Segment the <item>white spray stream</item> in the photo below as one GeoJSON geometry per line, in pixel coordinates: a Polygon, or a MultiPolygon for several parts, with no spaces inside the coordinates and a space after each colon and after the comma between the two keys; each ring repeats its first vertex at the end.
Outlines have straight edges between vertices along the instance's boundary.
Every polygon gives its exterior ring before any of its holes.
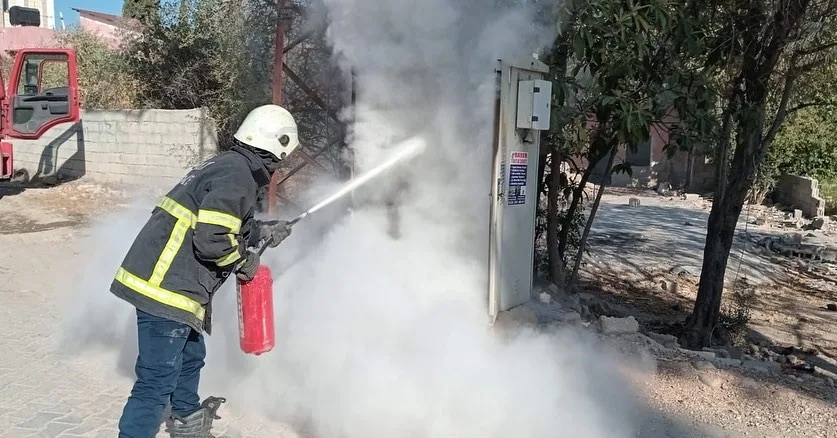
{"type": "MultiPolygon", "coordinates": [[[[223,395],[230,401],[225,407],[291,423],[304,419],[319,436],[347,438],[543,437],[616,438],[635,436],[636,396],[615,369],[615,359],[569,330],[545,333],[525,329],[500,338],[487,327],[486,302],[488,211],[494,88],[493,73],[497,58],[524,58],[552,41],[553,31],[533,26],[536,9],[527,6],[499,7],[492,0],[324,0],[331,24],[327,33],[333,45],[356,69],[358,89],[352,144],[360,171],[369,169],[389,156],[391,141],[417,134],[429,145],[425,153],[363,188],[370,200],[383,199],[404,186],[396,220],[384,208],[365,207],[348,216],[329,217],[326,209],[295,227],[293,235],[262,258],[273,269],[277,348],[261,357],[246,356],[239,350],[234,284],[229,280],[214,298],[213,335],[207,338],[208,355],[201,381],[202,396],[223,395]],[[316,222],[337,221],[328,234],[321,236],[316,222]],[[398,220],[399,238],[388,235],[388,222],[398,220]]],[[[119,262],[150,211],[150,202],[142,211],[111,219],[93,232],[91,254],[66,324],[65,336],[75,352],[94,345],[118,353],[113,363],[130,376],[137,348],[132,308],[106,292],[119,262]]],[[[317,201],[324,190],[303,199],[317,201]]]]}
{"type": "Polygon", "coordinates": [[[403,142],[397,147],[398,151],[385,161],[379,164],[367,172],[353,179],[339,190],[321,201],[290,222],[295,223],[313,213],[327,206],[370,181],[372,179],[399,163],[423,152],[426,148],[425,142],[419,138],[412,138],[403,142]]]}

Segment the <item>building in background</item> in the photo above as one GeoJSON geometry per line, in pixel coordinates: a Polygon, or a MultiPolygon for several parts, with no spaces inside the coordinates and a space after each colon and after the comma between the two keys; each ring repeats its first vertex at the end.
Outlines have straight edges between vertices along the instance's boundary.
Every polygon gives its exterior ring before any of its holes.
{"type": "Polygon", "coordinates": [[[7,28],[12,27],[9,21],[8,9],[14,6],[24,7],[38,9],[41,14],[40,27],[47,29],[55,29],[55,11],[54,0],[1,0],[3,7],[3,14],[2,19],[0,22],[0,28],[7,28]]]}
{"type": "Polygon", "coordinates": [[[121,16],[99,12],[82,9],[74,8],[72,9],[79,13],[79,24],[81,29],[97,36],[105,42],[111,48],[118,48],[123,38],[131,33],[122,25],[126,23],[121,16]]]}

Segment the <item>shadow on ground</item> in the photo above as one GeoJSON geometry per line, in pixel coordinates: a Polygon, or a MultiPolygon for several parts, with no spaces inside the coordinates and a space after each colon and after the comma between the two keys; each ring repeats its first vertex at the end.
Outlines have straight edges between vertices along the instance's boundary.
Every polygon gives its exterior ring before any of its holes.
{"type": "Polygon", "coordinates": [[[0,199],[3,199],[5,197],[18,195],[24,192],[27,188],[22,184],[5,182],[0,184],[0,199]]]}
{"type": "MultiPolygon", "coordinates": [[[[624,205],[603,202],[588,239],[589,247],[594,249],[594,254],[605,261],[609,259],[633,268],[638,272],[653,270],[661,265],[661,260],[671,267],[679,266],[696,275],[700,273],[706,234],[706,223],[709,212],[672,205],[642,205],[635,208],[624,205]]],[[[727,281],[732,281],[734,276],[745,276],[758,282],[776,280],[781,273],[768,259],[740,256],[752,244],[746,234],[748,228],[743,216],[737,230],[727,271],[727,281]]]]}

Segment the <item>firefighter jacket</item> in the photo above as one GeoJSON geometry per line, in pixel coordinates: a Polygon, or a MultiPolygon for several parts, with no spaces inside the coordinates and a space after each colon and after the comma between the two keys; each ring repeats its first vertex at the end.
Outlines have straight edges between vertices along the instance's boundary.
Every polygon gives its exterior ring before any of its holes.
{"type": "Polygon", "coordinates": [[[211,333],[211,303],[214,293],[245,259],[247,246],[251,246],[260,239],[253,218],[259,189],[269,183],[269,172],[260,158],[244,147],[236,146],[231,150],[211,158],[189,172],[159,203],[151,212],[151,217],[138,234],[116,274],[111,286],[111,292],[146,313],[187,324],[199,332],[211,333]]]}

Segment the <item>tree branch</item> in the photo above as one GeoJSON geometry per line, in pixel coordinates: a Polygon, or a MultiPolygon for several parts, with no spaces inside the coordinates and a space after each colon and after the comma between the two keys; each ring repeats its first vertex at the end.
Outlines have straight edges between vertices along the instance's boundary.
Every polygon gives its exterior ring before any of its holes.
{"type": "Polygon", "coordinates": [[[824,57],[823,59],[822,59],[805,64],[800,65],[792,69],[792,75],[797,75],[809,72],[823,66],[828,63],[828,59],[824,57]]]}
{"type": "MultiPolygon", "coordinates": [[[[762,141],[762,145],[769,146],[775,138],[782,124],[786,118],[789,112],[787,107],[792,95],[795,82],[798,76],[791,72],[786,76],[781,98],[776,115],[771,125],[762,141]]],[[[792,58],[796,58],[795,54],[792,58]]]]}
{"type": "Polygon", "coordinates": [[[799,104],[787,110],[787,113],[790,114],[806,108],[818,106],[832,106],[836,105],[832,102],[822,100],[818,100],[809,102],[799,104]]]}
{"type": "Polygon", "coordinates": [[[801,56],[806,56],[814,54],[819,53],[832,48],[837,47],[837,41],[831,43],[822,45],[806,50],[799,50],[794,54],[801,56]]]}

